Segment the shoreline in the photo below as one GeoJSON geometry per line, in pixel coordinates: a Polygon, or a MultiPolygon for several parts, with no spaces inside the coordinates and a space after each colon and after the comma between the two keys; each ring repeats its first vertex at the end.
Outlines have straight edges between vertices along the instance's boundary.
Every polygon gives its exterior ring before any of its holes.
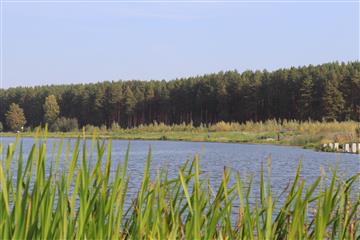
{"type": "MultiPolygon", "coordinates": [[[[249,144],[258,145],[267,145],[302,148],[322,152],[344,153],[357,154],[352,152],[330,151],[323,147],[324,143],[324,140],[315,138],[310,134],[302,134],[298,133],[294,134],[284,134],[280,136],[280,140],[278,140],[273,136],[278,133],[269,131],[267,132],[251,132],[229,131],[146,131],[124,130],[122,131],[111,131],[96,133],[96,136],[101,139],[107,139],[131,141],[167,141],[190,142],[217,143],[249,144]],[[301,144],[300,140],[304,141],[301,144]]],[[[84,132],[77,132],[47,132],[46,138],[66,138],[75,139],[79,137],[84,137],[84,132]]],[[[36,134],[35,132],[23,132],[19,133],[7,132],[1,132],[0,137],[15,137],[18,135],[23,138],[34,138],[36,134]]],[[[93,138],[93,133],[85,133],[85,138],[89,139],[93,138]]],[[[37,136],[42,136],[44,132],[40,132],[37,136]]]]}
{"type": "MultiPolygon", "coordinates": [[[[120,133],[113,132],[105,133],[97,133],[97,136],[102,139],[125,140],[132,141],[130,140],[145,141],[168,141],[191,142],[218,143],[248,144],[260,145],[261,144],[278,146],[295,147],[316,150],[315,144],[314,142],[313,147],[309,147],[310,145],[293,144],[288,140],[282,140],[278,141],[274,139],[257,139],[265,133],[255,133],[233,132],[195,132],[186,131],[182,132],[144,132],[130,133],[132,132],[120,133]],[[230,134],[233,137],[234,133],[238,134],[238,138],[230,138],[230,134]],[[203,136],[197,136],[200,135],[211,135],[207,139],[203,136]],[[211,137],[212,134],[216,134],[218,136],[211,137]]],[[[83,132],[47,132],[47,138],[72,138],[83,137],[83,132]]],[[[6,132],[0,133],[0,137],[15,137],[19,134],[23,138],[33,138],[36,134],[33,132],[18,133],[6,132]]],[[[92,134],[85,134],[86,139],[93,138],[92,134]]]]}

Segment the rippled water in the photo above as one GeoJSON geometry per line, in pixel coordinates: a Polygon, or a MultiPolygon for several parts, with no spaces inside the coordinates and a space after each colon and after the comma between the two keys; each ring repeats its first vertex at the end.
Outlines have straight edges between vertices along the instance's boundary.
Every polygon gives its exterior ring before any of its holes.
{"type": "MultiPolygon", "coordinates": [[[[270,145],[241,144],[221,143],[189,142],[167,141],[131,141],[131,148],[128,166],[128,174],[131,178],[129,185],[129,190],[128,195],[132,196],[138,191],[144,168],[148,152],[150,145],[152,148],[152,155],[151,174],[153,178],[157,174],[157,170],[163,167],[168,169],[170,177],[178,175],[178,169],[187,159],[191,158],[198,153],[201,159],[200,164],[200,168],[204,172],[204,176],[208,177],[213,185],[218,185],[222,177],[224,166],[231,168],[233,172],[239,171],[245,180],[252,174],[254,177],[254,187],[257,188],[259,181],[259,174],[262,162],[266,166],[267,159],[271,156],[271,181],[274,193],[278,194],[285,188],[289,181],[293,179],[299,160],[302,160],[302,168],[301,175],[309,185],[313,180],[321,174],[320,170],[322,167],[329,176],[332,168],[337,168],[339,173],[344,177],[354,175],[360,171],[360,155],[356,155],[340,153],[328,153],[294,147],[270,145]]],[[[117,164],[122,164],[127,147],[129,141],[121,140],[113,140],[112,145],[112,172],[115,172],[117,164]]],[[[29,152],[34,140],[31,138],[22,138],[23,150],[25,157],[29,152]]],[[[60,139],[48,139],[47,148],[50,160],[54,142],[58,143],[60,139]]],[[[1,141],[6,147],[9,143],[14,142],[14,138],[2,138],[1,141]]],[[[16,165],[13,161],[12,168],[15,175],[16,165]]],[[[70,139],[72,146],[76,140],[70,139]]],[[[47,169],[49,169],[50,161],[47,161],[47,169]]],[[[66,167],[63,160],[60,166],[66,167]]],[[[234,179],[232,179],[229,185],[234,184],[234,179]]]]}

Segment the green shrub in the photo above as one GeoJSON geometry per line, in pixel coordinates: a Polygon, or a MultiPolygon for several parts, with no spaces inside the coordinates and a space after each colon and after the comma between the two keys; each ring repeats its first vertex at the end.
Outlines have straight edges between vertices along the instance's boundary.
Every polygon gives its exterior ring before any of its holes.
{"type": "Polygon", "coordinates": [[[3,125],[1,121],[0,124],[0,132],[3,131],[3,125]]]}
{"type": "Polygon", "coordinates": [[[57,131],[64,132],[78,131],[78,122],[76,118],[71,118],[61,117],[57,119],[56,120],[50,127],[50,131],[59,132],[57,131]]]}

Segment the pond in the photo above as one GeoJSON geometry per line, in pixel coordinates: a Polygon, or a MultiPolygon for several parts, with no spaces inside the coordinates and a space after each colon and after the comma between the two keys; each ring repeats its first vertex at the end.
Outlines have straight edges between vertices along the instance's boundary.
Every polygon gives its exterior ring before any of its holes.
{"type": "MultiPolygon", "coordinates": [[[[335,153],[317,152],[313,150],[308,150],[297,147],[257,144],[243,144],[221,143],[167,141],[166,141],[131,141],[130,154],[127,173],[130,178],[128,193],[130,198],[136,194],[139,188],[150,145],[152,149],[152,160],[150,170],[151,176],[154,178],[160,168],[164,168],[168,170],[170,177],[177,176],[179,168],[188,159],[192,159],[196,153],[200,159],[200,169],[203,173],[203,177],[207,177],[215,188],[218,185],[222,178],[223,171],[225,166],[231,169],[233,177],[238,170],[244,180],[248,180],[250,176],[253,176],[253,185],[255,189],[259,189],[259,177],[262,163],[267,167],[267,159],[271,157],[271,181],[272,189],[275,194],[279,194],[285,189],[287,185],[293,178],[300,160],[302,161],[301,177],[304,179],[306,184],[310,184],[323,172],[330,176],[333,169],[337,169],[340,176],[344,178],[354,175],[360,171],[360,155],[341,153],[335,153]]],[[[123,163],[125,154],[129,141],[123,140],[112,140],[112,161],[111,172],[115,173],[117,165],[123,163]]],[[[34,141],[32,138],[22,138],[24,157],[28,154],[34,141]]],[[[53,146],[59,143],[60,139],[47,139],[47,150],[50,160],[53,146]]],[[[6,148],[9,143],[16,141],[14,138],[4,138],[0,139],[6,148]]],[[[66,168],[63,153],[60,164],[61,168],[66,168]]],[[[14,161],[11,167],[15,174],[17,165],[14,161]]],[[[75,139],[69,139],[71,145],[73,146],[75,139]]],[[[230,185],[234,184],[234,178],[230,178],[230,185]]],[[[50,166],[50,161],[46,165],[48,170],[50,166]]],[[[92,142],[88,140],[88,146],[92,142]]]]}

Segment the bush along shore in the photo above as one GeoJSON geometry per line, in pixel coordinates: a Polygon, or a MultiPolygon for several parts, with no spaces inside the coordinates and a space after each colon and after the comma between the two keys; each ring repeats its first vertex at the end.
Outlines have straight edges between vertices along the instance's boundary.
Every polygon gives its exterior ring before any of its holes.
{"type": "Polygon", "coordinates": [[[355,185],[359,178],[359,174],[344,180],[340,179],[335,170],[330,177],[320,176],[309,186],[301,176],[301,163],[294,178],[284,193],[282,202],[273,194],[270,183],[271,165],[269,160],[266,174],[261,170],[260,186],[253,185],[251,179],[245,182],[240,174],[225,168],[221,183],[215,190],[202,174],[197,156],[179,168],[177,177],[170,179],[166,170],[160,170],[155,178],[150,178],[151,148],[148,155],[142,181],[137,194],[133,197],[129,208],[124,204],[127,198],[128,185],[127,164],[130,157],[128,148],[123,163],[116,166],[116,172],[110,171],[112,165],[119,162],[111,158],[111,141],[100,140],[94,134],[91,143],[86,143],[86,139],[78,138],[71,151],[60,141],[57,150],[52,150],[52,156],[47,155],[46,132],[44,137],[36,138],[30,152],[24,153],[20,138],[6,148],[1,144],[0,185],[0,239],[7,239],[358,239],[360,235],[359,209],[360,199],[355,185]],[[67,159],[66,167],[59,168],[60,157],[67,159]],[[237,179],[232,186],[228,181],[232,175],[237,179]],[[17,163],[17,170],[12,172],[10,166],[17,163]],[[254,197],[252,193],[254,189],[259,190],[259,194],[254,197]],[[50,167],[47,172],[46,167],[51,161],[50,167]],[[90,164],[91,158],[95,163],[90,164]]]}
{"type": "MultiPolygon", "coordinates": [[[[283,121],[269,120],[264,122],[247,122],[243,123],[229,122],[220,122],[210,125],[200,124],[198,127],[191,124],[166,125],[162,123],[155,123],[147,125],[141,125],[137,127],[126,129],[120,127],[117,123],[113,123],[110,127],[102,126],[98,127],[90,125],[84,125],[81,131],[71,123],[65,126],[62,132],[49,132],[48,137],[59,137],[63,136],[70,137],[76,137],[81,134],[91,138],[93,130],[97,131],[100,137],[105,138],[133,140],[166,140],[189,141],[219,142],[240,143],[251,143],[274,144],[297,146],[325,151],[331,151],[323,145],[336,142],[340,144],[349,143],[355,143],[360,141],[360,123],[352,121],[342,122],[323,122],[309,121],[303,122],[295,121],[283,121]]],[[[33,137],[34,133],[30,128],[20,134],[25,137],[33,137]]],[[[15,132],[3,132],[0,136],[16,136],[15,132]]]]}

